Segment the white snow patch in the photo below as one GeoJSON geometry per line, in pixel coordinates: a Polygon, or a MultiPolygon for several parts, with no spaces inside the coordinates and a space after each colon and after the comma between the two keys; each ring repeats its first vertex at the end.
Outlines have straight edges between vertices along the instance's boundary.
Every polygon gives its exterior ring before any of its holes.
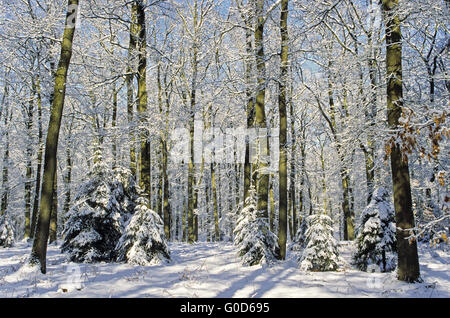
{"type": "Polygon", "coordinates": [[[339,252],[341,256],[340,271],[334,272],[304,272],[298,269],[296,260],[293,254],[288,254],[287,261],[275,263],[272,267],[262,266],[243,267],[236,253],[236,247],[230,244],[200,243],[190,245],[182,243],[169,243],[173,262],[167,265],[145,266],[137,266],[121,263],[76,264],[68,262],[65,255],[61,254],[58,246],[49,245],[46,275],[24,265],[32,247],[19,241],[14,248],[0,249],[0,297],[204,297],[208,298],[215,297],[229,298],[233,297],[254,298],[275,297],[313,297],[317,298],[332,297],[450,297],[450,283],[449,268],[450,254],[448,250],[431,249],[424,245],[420,245],[419,255],[421,267],[421,273],[424,283],[409,284],[398,281],[393,273],[369,273],[360,271],[350,266],[351,256],[355,249],[355,244],[347,242],[340,242],[339,252]]]}

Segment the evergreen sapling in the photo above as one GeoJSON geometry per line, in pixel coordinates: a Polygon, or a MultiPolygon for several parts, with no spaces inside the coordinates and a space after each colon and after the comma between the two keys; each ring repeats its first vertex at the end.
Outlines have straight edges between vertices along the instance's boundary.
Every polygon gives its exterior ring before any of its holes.
{"type": "Polygon", "coordinates": [[[369,265],[374,265],[378,266],[381,272],[385,272],[394,270],[396,266],[396,230],[394,218],[394,208],[390,202],[388,193],[384,188],[379,188],[374,192],[370,203],[363,211],[361,217],[361,223],[358,229],[358,234],[356,239],[357,243],[357,250],[353,257],[353,263],[361,270],[366,271],[369,265]]]}
{"type": "Polygon", "coordinates": [[[0,217],[0,247],[12,247],[14,244],[15,239],[14,230],[7,218],[6,214],[1,216],[0,217]]]}
{"type": "Polygon", "coordinates": [[[299,260],[300,269],[306,271],[334,271],[338,269],[338,262],[340,261],[338,248],[338,244],[333,236],[332,219],[326,215],[320,214],[308,216],[306,221],[308,225],[308,227],[305,233],[305,247],[299,260]]]}
{"type": "Polygon", "coordinates": [[[268,219],[260,216],[257,210],[256,192],[253,187],[249,192],[249,196],[246,200],[245,205],[241,212],[237,217],[236,226],[233,233],[234,235],[234,243],[237,247],[239,251],[238,254],[242,261],[242,264],[246,266],[251,266],[261,264],[265,264],[269,265],[275,262],[279,253],[278,240],[277,236],[272,232],[270,231],[268,219]]]}
{"type": "Polygon", "coordinates": [[[88,180],[80,188],[75,198],[75,204],[69,211],[63,234],[64,238],[61,250],[69,255],[70,261],[90,263],[104,261],[113,261],[115,257],[115,247],[123,231],[125,222],[130,218],[135,206],[134,202],[137,196],[138,190],[131,173],[125,169],[119,168],[112,171],[101,161],[101,156],[97,153],[97,159],[88,175],[88,180]]]}
{"type": "Polygon", "coordinates": [[[116,248],[118,255],[118,261],[125,261],[130,264],[144,266],[155,265],[170,262],[170,254],[164,232],[164,225],[162,219],[158,214],[147,207],[147,200],[143,198],[138,198],[135,212],[125,229],[124,233],[120,239],[116,248]]]}

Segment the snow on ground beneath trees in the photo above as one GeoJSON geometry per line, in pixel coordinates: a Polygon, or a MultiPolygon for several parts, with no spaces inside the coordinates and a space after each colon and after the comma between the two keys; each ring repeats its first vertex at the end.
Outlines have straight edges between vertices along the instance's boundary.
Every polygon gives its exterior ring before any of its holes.
{"type": "Polygon", "coordinates": [[[289,255],[287,260],[268,267],[255,266],[251,267],[241,267],[234,245],[228,244],[199,243],[191,245],[180,243],[170,243],[173,261],[168,265],[159,265],[147,267],[127,265],[122,263],[76,264],[67,262],[65,255],[60,253],[59,246],[49,245],[47,263],[47,274],[43,275],[37,270],[24,265],[30,254],[31,244],[22,242],[11,248],[0,249],[0,297],[177,297],[187,297],[256,298],[271,297],[275,298],[330,297],[450,297],[449,255],[448,251],[427,248],[424,244],[420,246],[419,253],[423,283],[409,284],[397,281],[394,273],[369,273],[358,271],[349,265],[354,245],[343,241],[339,248],[343,258],[340,271],[336,272],[303,272],[298,269],[293,255],[289,255]]]}

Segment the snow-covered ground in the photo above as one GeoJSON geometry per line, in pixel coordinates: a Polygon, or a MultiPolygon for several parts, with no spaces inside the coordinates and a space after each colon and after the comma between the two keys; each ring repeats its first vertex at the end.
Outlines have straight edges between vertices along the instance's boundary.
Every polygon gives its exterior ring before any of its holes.
{"type": "Polygon", "coordinates": [[[425,282],[418,284],[408,284],[397,281],[393,273],[365,273],[352,268],[349,264],[353,246],[345,242],[340,244],[340,251],[344,261],[339,272],[301,272],[292,257],[271,267],[242,267],[235,253],[235,246],[228,244],[199,243],[192,245],[177,243],[170,244],[173,259],[172,264],[148,267],[132,266],[125,264],[80,264],[68,263],[57,245],[50,246],[48,252],[47,275],[42,275],[35,269],[22,266],[29,256],[31,247],[26,243],[18,243],[14,248],[0,249],[0,297],[207,297],[219,297],[223,298],[240,297],[244,298],[279,297],[397,297],[450,297],[449,252],[437,249],[430,249],[425,246],[420,247],[421,274],[425,282]]]}

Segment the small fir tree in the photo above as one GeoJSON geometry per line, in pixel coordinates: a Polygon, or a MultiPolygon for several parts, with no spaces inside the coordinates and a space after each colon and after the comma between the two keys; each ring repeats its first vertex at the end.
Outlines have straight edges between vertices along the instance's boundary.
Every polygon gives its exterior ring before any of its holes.
{"type": "Polygon", "coordinates": [[[139,198],[133,216],[126,227],[124,232],[117,245],[118,261],[125,261],[130,264],[136,265],[147,266],[170,262],[170,252],[165,238],[163,221],[158,214],[147,207],[147,201],[143,198],[139,198]]]}
{"type": "Polygon", "coordinates": [[[0,247],[5,247],[5,248],[13,246],[15,241],[14,229],[13,228],[9,222],[6,215],[7,214],[0,216],[0,247]]]}
{"type": "Polygon", "coordinates": [[[233,233],[234,235],[234,243],[237,247],[239,251],[238,254],[242,261],[242,264],[246,266],[251,266],[261,264],[270,264],[276,261],[279,252],[278,239],[274,233],[270,231],[269,223],[267,219],[260,216],[257,210],[256,192],[253,187],[249,192],[249,196],[246,200],[245,205],[241,212],[238,216],[236,222],[236,226],[233,233]]]}
{"type": "Polygon", "coordinates": [[[305,247],[299,260],[300,269],[307,271],[334,271],[338,269],[339,255],[338,244],[333,235],[332,219],[326,215],[320,214],[308,216],[306,221],[308,225],[305,235],[305,247]]]}
{"type": "Polygon", "coordinates": [[[369,265],[378,265],[381,272],[385,272],[394,270],[396,265],[396,229],[394,219],[394,209],[390,201],[388,192],[382,188],[378,188],[373,195],[370,203],[362,212],[360,225],[358,229],[357,242],[357,250],[353,257],[353,263],[361,270],[366,271],[369,265]]]}
{"type": "Polygon", "coordinates": [[[68,218],[65,224],[64,234],[64,241],[61,248],[63,252],[67,253],[71,261],[89,263],[103,261],[113,261],[115,257],[115,247],[122,234],[124,227],[134,209],[139,190],[131,173],[122,167],[112,171],[104,164],[98,151],[95,155],[96,160],[88,175],[88,179],[80,188],[75,198],[75,203],[68,213],[68,218]]]}

